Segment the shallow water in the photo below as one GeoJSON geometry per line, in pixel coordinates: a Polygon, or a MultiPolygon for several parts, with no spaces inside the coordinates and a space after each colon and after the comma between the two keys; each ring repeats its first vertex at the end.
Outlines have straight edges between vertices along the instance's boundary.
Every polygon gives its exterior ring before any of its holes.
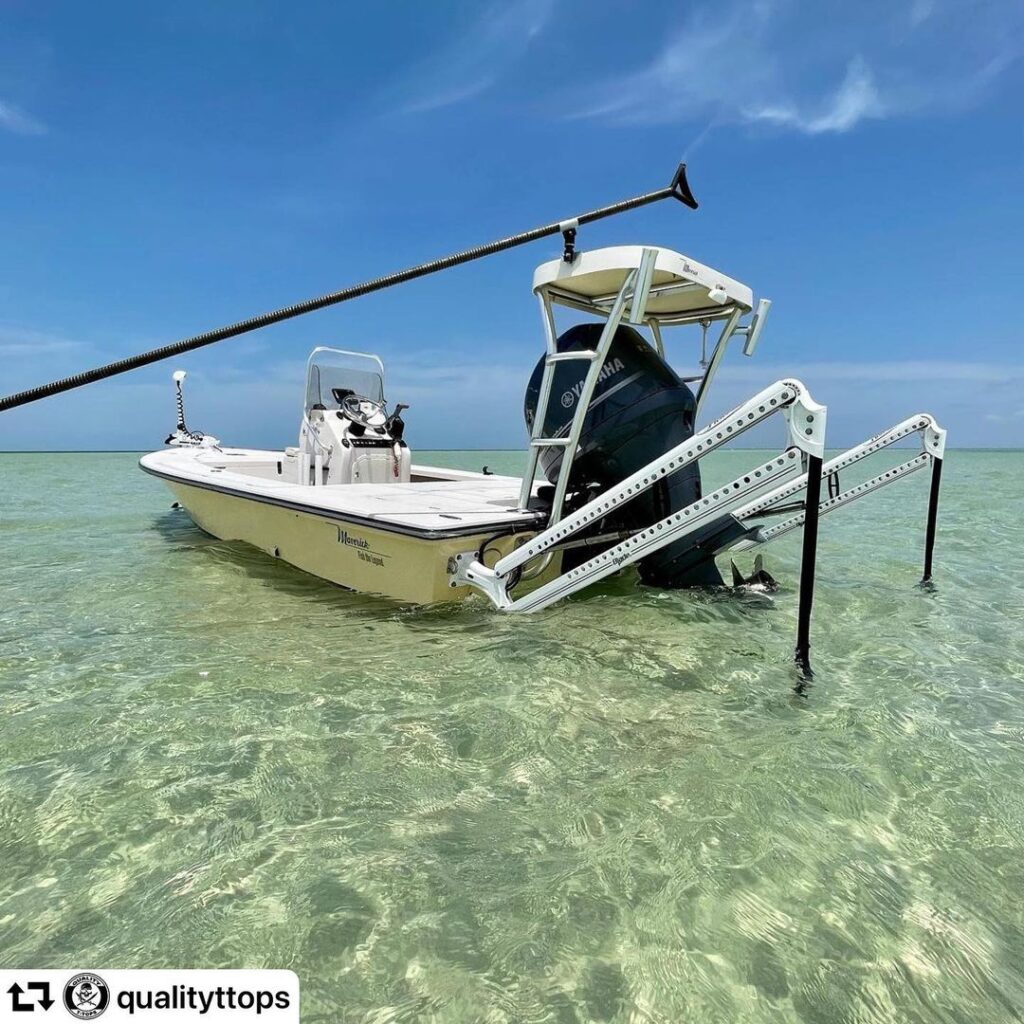
{"type": "MultiPolygon", "coordinates": [[[[823,521],[813,635],[814,683],[800,696],[791,664],[799,542],[795,533],[765,553],[784,590],[774,597],[643,591],[627,576],[532,617],[503,617],[478,604],[439,609],[408,609],[330,587],[248,549],[204,537],[127,455],[0,455],[0,716],[0,967],[291,967],[301,976],[305,1021],[805,1021],[1012,1021],[1024,1011],[1024,561],[1020,523],[1024,453],[953,452],[947,458],[934,591],[919,590],[926,473],[823,521]]],[[[507,453],[439,453],[432,462],[516,471],[521,457],[507,453]]],[[[711,466],[721,482],[759,458],[734,451],[711,466]]]]}

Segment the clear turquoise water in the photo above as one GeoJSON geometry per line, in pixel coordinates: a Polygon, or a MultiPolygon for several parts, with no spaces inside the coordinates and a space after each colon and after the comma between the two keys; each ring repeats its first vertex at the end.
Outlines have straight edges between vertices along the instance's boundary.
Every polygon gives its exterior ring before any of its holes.
{"type": "MultiPolygon", "coordinates": [[[[1020,520],[1024,453],[952,452],[947,461],[934,592],[918,589],[926,476],[823,522],[813,646],[816,680],[802,697],[794,693],[796,536],[768,550],[768,566],[785,584],[777,598],[641,591],[626,577],[533,617],[502,617],[480,604],[436,610],[399,607],[332,588],[252,551],[202,536],[130,455],[0,455],[0,716],[0,966],[276,966],[299,972],[306,1021],[1005,1022],[1024,1013],[1024,561],[1020,520]]],[[[518,455],[446,452],[434,462],[515,470],[518,455]]],[[[711,475],[722,480],[758,457],[738,451],[718,460],[711,475]]]]}

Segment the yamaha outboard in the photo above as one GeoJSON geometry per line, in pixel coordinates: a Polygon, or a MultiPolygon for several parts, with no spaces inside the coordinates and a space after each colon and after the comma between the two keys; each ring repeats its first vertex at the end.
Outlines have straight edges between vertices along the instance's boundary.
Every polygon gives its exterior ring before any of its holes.
{"type": "MultiPolygon", "coordinates": [[[[693,392],[634,328],[620,324],[612,342],[586,416],[570,478],[567,511],[586,502],[591,496],[616,484],[693,435],[696,404],[693,392]]],[[[590,538],[640,530],[701,498],[700,468],[694,463],[669,476],[613,512],[589,531],[590,538]]],[[[649,585],[666,588],[723,584],[712,551],[690,539],[669,545],[638,563],[641,579],[649,585]]],[[[556,366],[544,436],[567,436],[584,383],[585,363],[567,360],[556,366]]],[[[596,350],[604,324],[588,323],[572,327],[557,339],[557,351],[596,350]]],[[[524,412],[528,428],[533,428],[544,365],[543,357],[534,369],[526,392],[524,412]]],[[[549,482],[557,481],[564,449],[550,446],[541,452],[540,466],[549,482]]],[[[563,555],[564,570],[591,557],[613,541],[566,550],[563,555]]],[[[715,530],[715,548],[721,542],[720,527],[715,530]]]]}

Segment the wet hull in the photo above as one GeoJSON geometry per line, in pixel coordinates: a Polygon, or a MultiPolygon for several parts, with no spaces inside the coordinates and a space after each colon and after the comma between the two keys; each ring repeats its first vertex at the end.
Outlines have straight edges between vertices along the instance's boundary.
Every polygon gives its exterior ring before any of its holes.
{"type": "MultiPolygon", "coordinates": [[[[341,521],[311,512],[299,511],[165,478],[165,483],[199,528],[220,539],[247,543],[306,572],[346,588],[407,603],[426,604],[463,600],[476,592],[467,586],[451,587],[447,571],[449,559],[460,552],[478,550],[500,527],[476,534],[445,538],[420,537],[341,521]]],[[[488,548],[487,561],[491,563],[533,533],[522,533],[498,540],[488,548]]],[[[558,572],[557,558],[536,583],[542,582],[558,572]]]]}

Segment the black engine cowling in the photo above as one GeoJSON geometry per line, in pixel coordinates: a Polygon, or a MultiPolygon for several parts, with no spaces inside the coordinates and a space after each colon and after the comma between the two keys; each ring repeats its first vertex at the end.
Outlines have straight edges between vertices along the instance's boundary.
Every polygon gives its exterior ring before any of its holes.
{"type": "MultiPolygon", "coordinates": [[[[619,482],[693,435],[696,403],[692,391],[635,329],[622,324],[617,330],[602,369],[584,424],[569,483],[568,509],[582,505],[589,497],[619,482]]],[[[701,498],[701,478],[695,463],[666,477],[579,536],[642,529],[701,498]]],[[[664,588],[722,584],[711,550],[706,552],[693,536],[669,545],[637,563],[643,582],[664,588]]],[[[548,416],[541,436],[567,436],[590,363],[583,360],[570,360],[556,364],[548,416]]],[[[588,323],[570,328],[556,340],[558,352],[595,349],[604,324],[588,323]]],[[[533,428],[544,364],[543,357],[534,369],[527,388],[524,412],[528,428],[533,428]]],[[[539,463],[549,483],[557,481],[564,449],[554,446],[542,449],[539,463]]],[[[565,550],[562,568],[567,569],[594,556],[602,548],[591,546],[565,550]]]]}

